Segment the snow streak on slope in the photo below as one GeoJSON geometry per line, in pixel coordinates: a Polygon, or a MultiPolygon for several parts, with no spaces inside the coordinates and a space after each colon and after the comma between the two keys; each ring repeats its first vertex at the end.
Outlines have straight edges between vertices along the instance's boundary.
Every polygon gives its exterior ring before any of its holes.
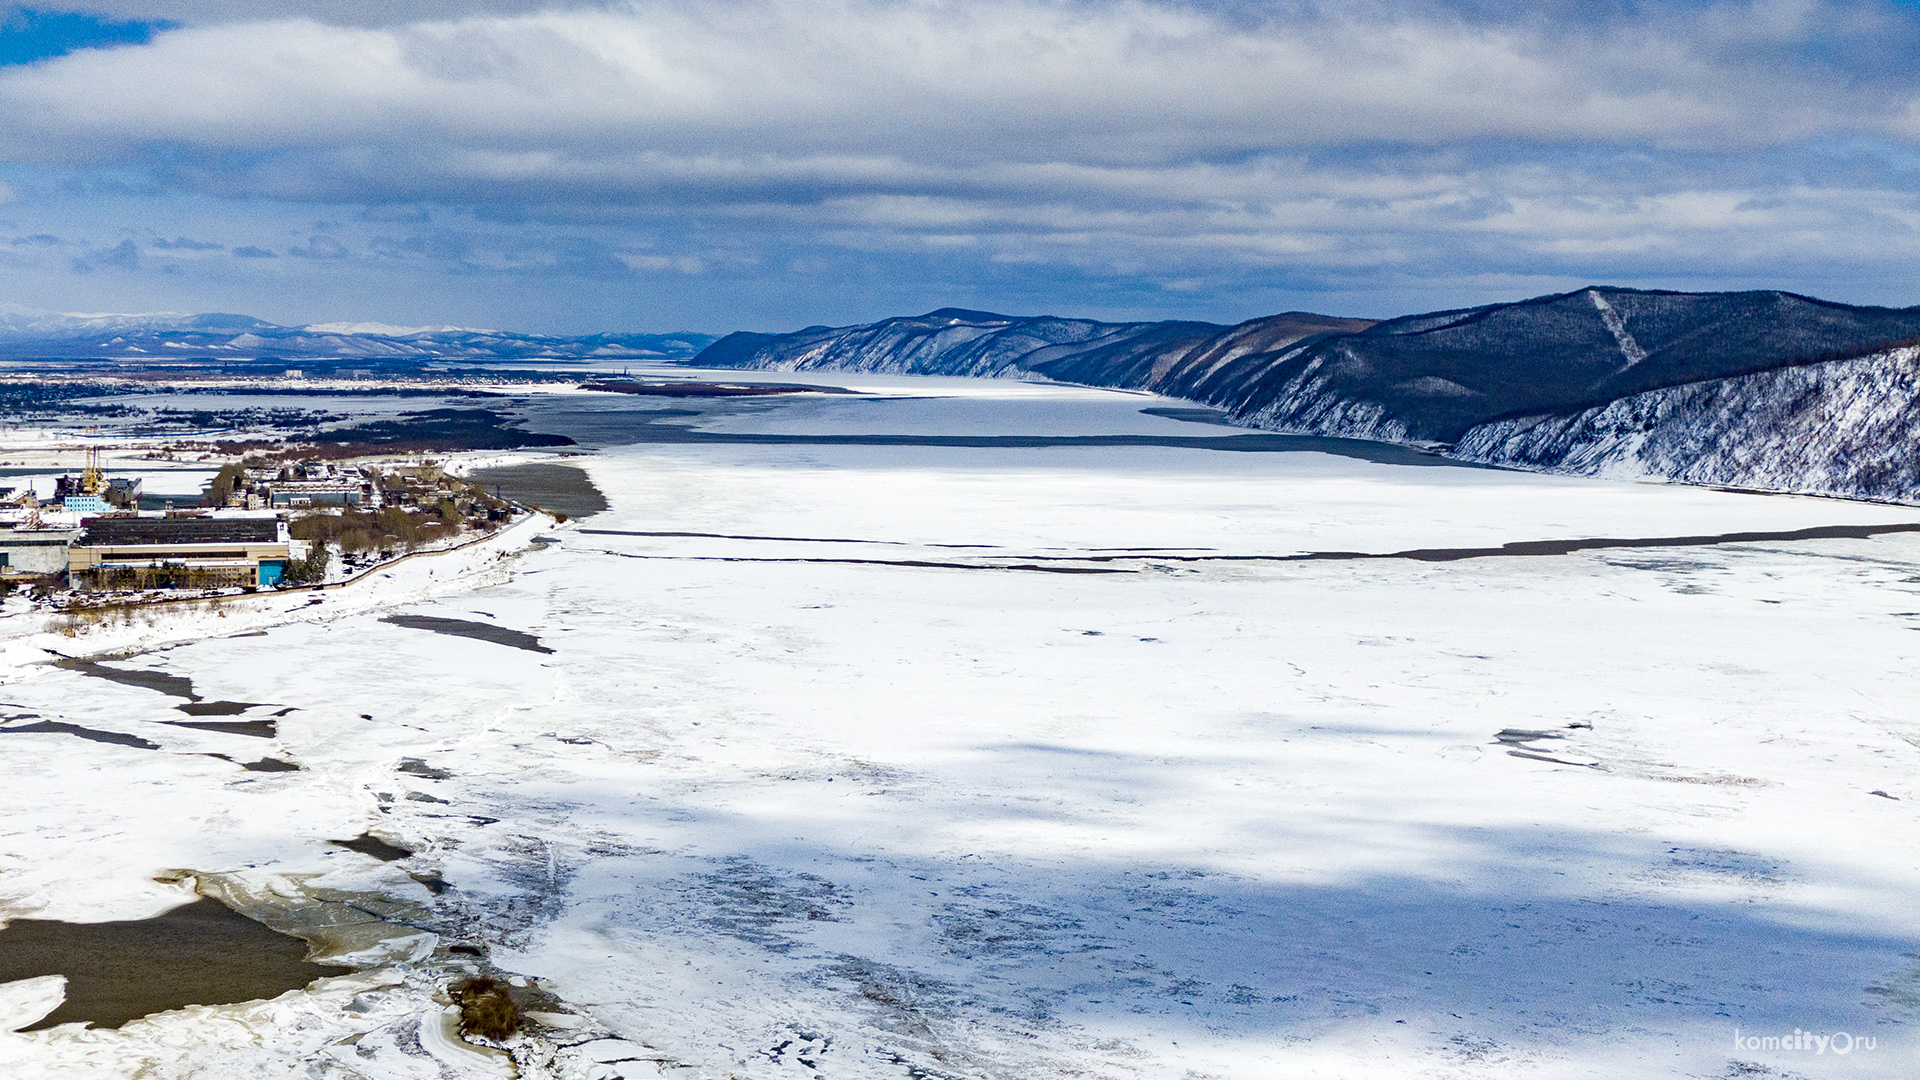
{"type": "Polygon", "coordinates": [[[1648,354],[1638,343],[1629,332],[1620,316],[1601,294],[1599,290],[1591,289],[1587,291],[1607,328],[1614,336],[1626,361],[1623,367],[1630,367],[1646,359],[1648,354]]]}
{"type": "Polygon", "coordinates": [[[1914,501],[1920,490],[1920,346],[1870,356],[1655,390],[1568,415],[1527,417],[1478,426],[1457,444],[1451,454],[1464,460],[1583,475],[1651,479],[1888,501],[1914,501]]]}

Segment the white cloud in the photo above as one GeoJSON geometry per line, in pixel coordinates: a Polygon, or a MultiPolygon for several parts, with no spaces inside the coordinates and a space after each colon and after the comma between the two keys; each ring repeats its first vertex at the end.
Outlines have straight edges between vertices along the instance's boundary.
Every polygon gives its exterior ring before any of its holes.
{"type": "Polygon", "coordinates": [[[302,258],[326,260],[345,258],[349,252],[337,239],[322,235],[310,236],[308,243],[304,246],[293,246],[288,249],[290,255],[302,258]]]}
{"type": "MultiPolygon", "coordinates": [[[[357,30],[297,20],[178,29],[143,47],[87,52],[0,75],[0,153],[42,163],[142,163],[155,147],[185,158],[183,177],[280,195],[476,197],[550,184],[556,197],[601,197],[662,187],[915,188],[952,169],[987,162],[1157,168],[1293,149],[1375,143],[1438,145],[1466,140],[1631,141],[1692,149],[1767,146],[1834,132],[1908,136],[1916,88],[1754,63],[1725,49],[1738,21],[1698,40],[1659,20],[1554,29],[1369,9],[1248,21],[1165,3],[1078,4],[1023,0],[970,3],[765,0],[697,4],[689,0],[610,10],[552,11],[357,30]],[[264,156],[260,165],[233,167],[231,151],[264,156]]],[[[1747,32],[1768,40],[1808,36],[1806,4],[1760,3],[1747,32]]]]}
{"type": "MultiPolygon", "coordinates": [[[[434,281],[483,282],[492,274],[711,285],[751,277],[771,296],[781,267],[868,256],[890,288],[909,258],[942,290],[981,266],[1021,267],[1022,281],[1178,282],[1180,293],[1235,305],[1246,281],[1425,283],[1673,279],[1843,271],[1899,297],[1919,251],[1920,15],[1873,0],[1775,0],[1598,5],[1556,0],[1527,5],[1364,0],[1342,5],[1184,0],[676,0],[576,10],[480,0],[493,14],[444,17],[460,0],[391,7],[338,0],[324,17],[191,25],[131,46],[0,71],[0,161],[122,181],[144,173],[145,205],[192,202],[199,217],[166,230],[230,228],[229,214],[294,258],[242,267],[308,275],[460,271],[434,281]],[[315,239],[303,223],[317,216],[364,222],[315,239]],[[380,208],[378,215],[310,209],[315,201],[380,208]],[[407,214],[449,226],[395,232],[407,214]]],[[[76,237],[95,227],[91,206],[43,229],[76,237]]],[[[67,265],[22,244],[0,255],[67,265]]],[[[817,283],[793,304],[819,303],[817,283]]]]}
{"type": "Polygon", "coordinates": [[[699,274],[705,271],[705,264],[700,260],[693,257],[632,254],[616,254],[615,258],[635,271],[650,272],[672,271],[687,274],[699,274]]]}

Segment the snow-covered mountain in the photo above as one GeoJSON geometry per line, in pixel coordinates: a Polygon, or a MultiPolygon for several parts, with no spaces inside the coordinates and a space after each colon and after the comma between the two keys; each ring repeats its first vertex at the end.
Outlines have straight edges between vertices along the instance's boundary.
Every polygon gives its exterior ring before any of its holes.
{"type": "Polygon", "coordinates": [[[1426,444],[1463,459],[1534,469],[1618,475],[1920,502],[1920,471],[1908,459],[1920,410],[1912,346],[1920,341],[1920,309],[1857,308],[1783,292],[1685,293],[1593,287],[1517,302],[1368,322],[1295,312],[1228,327],[1193,322],[1105,323],[1049,317],[1020,318],[954,309],[848,328],[813,327],[787,335],[730,334],[701,353],[700,364],[790,370],[823,369],[1034,378],[1149,390],[1222,408],[1238,423],[1271,430],[1426,444]]]}
{"type": "Polygon", "coordinates": [[[1182,357],[1204,366],[1220,360],[1202,347],[1219,342],[1226,351],[1272,350],[1314,335],[1358,331],[1373,325],[1370,320],[1342,319],[1296,312],[1229,327],[1199,322],[1110,323],[1048,316],[1018,317],[946,307],[922,316],[893,318],[867,325],[839,328],[817,326],[782,335],[735,332],[702,351],[697,361],[704,366],[805,370],[826,369],[907,374],[1043,378],[1100,385],[1145,386],[1184,382],[1191,368],[1173,369],[1182,357]]]}
{"type": "Polygon", "coordinates": [[[233,314],[53,314],[0,310],[0,358],[37,359],[204,357],[210,359],[258,357],[419,360],[453,359],[475,360],[606,358],[686,359],[715,339],[705,334],[601,334],[567,337],[454,327],[399,327],[373,323],[333,323],[291,327],[233,314]]]}
{"type": "Polygon", "coordinates": [[[1719,486],[1904,502],[1920,500],[1920,346],[1907,346],[1858,358],[1780,368],[1735,378],[1699,381],[1633,395],[1572,413],[1536,415],[1492,422],[1472,428],[1450,453],[1461,459],[1557,472],[1625,479],[1649,478],[1719,486]]]}

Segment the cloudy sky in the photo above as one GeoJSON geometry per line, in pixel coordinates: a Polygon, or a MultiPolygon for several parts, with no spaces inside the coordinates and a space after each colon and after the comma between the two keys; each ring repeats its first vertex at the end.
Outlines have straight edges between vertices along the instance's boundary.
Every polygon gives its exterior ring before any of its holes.
{"type": "Polygon", "coordinates": [[[1680,288],[1778,287],[1856,303],[1920,304],[1920,3],[1909,0],[1315,2],[996,0],[688,0],[630,3],[499,0],[85,0],[61,6],[0,8],[0,304],[57,311],[228,310],[288,323],[345,320],[481,325],[540,331],[788,329],[959,305],[1017,312],[1229,321],[1290,309],[1375,317],[1609,283],[1680,288]]]}

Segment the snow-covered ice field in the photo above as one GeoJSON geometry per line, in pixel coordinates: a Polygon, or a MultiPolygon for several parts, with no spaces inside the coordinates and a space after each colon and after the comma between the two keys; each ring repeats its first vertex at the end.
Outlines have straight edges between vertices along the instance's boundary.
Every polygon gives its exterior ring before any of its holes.
{"type": "MultiPolygon", "coordinates": [[[[232,720],[280,715],[272,738],[173,726],[185,697],[22,660],[5,672],[0,711],[147,739],[151,751],[55,733],[0,734],[0,917],[84,920],[141,919],[193,898],[177,872],[292,915],[349,902],[391,918],[352,941],[364,970],[265,1002],[166,1013],[111,1031],[65,1027],[0,1037],[0,1076],[494,1077],[505,1065],[446,1038],[435,999],[455,941],[554,994],[545,1050],[522,1074],[574,1077],[1910,1077],[1920,1070],[1920,675],[1920,533],[1442,561],[1219,559],[1920,522],[1914,509],[1276,453],[1166,448],[640,444],[578,458],[612,506],[466,578],[271,623],[264,634],[204,638],[106,663],[188,677],[199,699],[250,704],[232,720]],[[539,637],[538,650],[382,622],[394,613],[488,623],[539,637]],[[1797,1031],[1862,1040],[1850,1051],[1735,1046],[1797,1031]],[[365,831],[416,852],[393,863],[325,843],[365,831]],[[235,762],[263,755],[300,764],[299,772],[246,772],[235,762]]],[[[1142,396],[1028,385],[834,376],[833,384],[912,396],[667,403],[707,431],[1233,435],[1233,430],[1141,415],[1142,396]]],[[[0,989],[21,1027],[45,1012],[46,985],[0,989]]]]}

